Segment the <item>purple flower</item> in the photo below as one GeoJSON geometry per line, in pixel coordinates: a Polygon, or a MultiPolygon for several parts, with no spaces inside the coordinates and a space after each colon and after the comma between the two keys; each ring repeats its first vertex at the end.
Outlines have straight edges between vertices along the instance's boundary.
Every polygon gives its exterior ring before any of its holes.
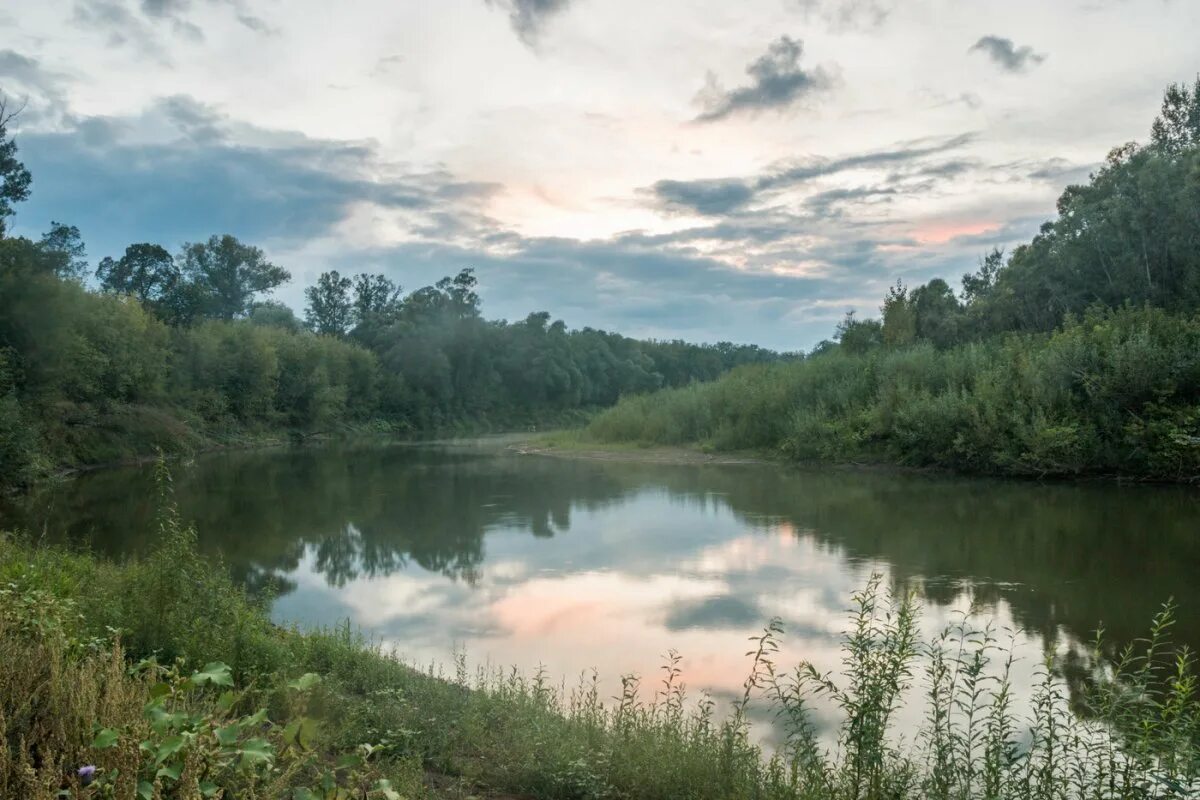
{"type": "Polygon", "coordinates": [[[77,774],[83,786],[87,786],[93,782],[95,778],[96,768],[94,765],[85,765],[78,769],[77,774]]]}

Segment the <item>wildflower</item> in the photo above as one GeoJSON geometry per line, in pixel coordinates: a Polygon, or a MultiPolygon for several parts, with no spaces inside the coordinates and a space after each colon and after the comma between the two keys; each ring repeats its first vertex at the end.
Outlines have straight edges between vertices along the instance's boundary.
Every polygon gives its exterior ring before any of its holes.
{"type": "Polygon", "coordinates": [[[83,787],[87,786],[94,781],[97,768],[93,765],[85,765],[78,769],[77,774],[83,787]]]}

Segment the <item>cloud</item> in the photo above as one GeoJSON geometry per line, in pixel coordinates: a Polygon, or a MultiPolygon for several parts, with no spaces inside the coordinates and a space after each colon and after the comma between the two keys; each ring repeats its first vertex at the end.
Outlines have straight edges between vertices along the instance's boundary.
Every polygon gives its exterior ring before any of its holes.
{"type": "Polygon", "coordinates": [[[186,95],[160,99],[140,115],[114,118],[94,117],[78,119],[67,129],[53,132],[27,131],[20,136],[21,156],[36,178],[34,196],[22,207],[18,222],[25,232],[36,233],[52,219],[70,220],[82,228],[93,253],[119,252],[130,241],[149,237],[171,247],[216,232],[229,232],[252,241],[271,240],[282,246],[329,235],[362,203],[398,216],[411,230],[448,231],[455,225],[483,228],[491,224],[478,213],[479,200],[495,189],[491,184],[459,181],[443,171],[415,170],[382,159],[375,143],[313,139],[295,132],[266,130],[240,123],[186,95]]]}
{"type": "MultiPolygon", "coordinates": [[[[139,0],[135,11],[129,7],[126,0],[76,0],[72,20],[77,26],[89,30],[98,29],[107,31],[110,45],[117,46],[132,43],[162,62],[169,63],[166,51],[163,47],[156,26],[167,24],[176,35],[197,43],[205,40],[204,31],[188,17],[196,4],[191,0],[139,0]]],[[[277,32],[261,18],[249,13],[243,0],[202,0],[208,6],[222,6],[231,10],[236,20],[246,28],[262,35],[273,34],[277,32]]]]}
{"type": "Polygon", "coordinates": [[[876,28],[884,23],[894,8],[894,0],[796,0],[799,7],[808,15],[817,14],[835,31],[858,30],[876,28]]]}
{"type": "Polygon", "coordinates": [[[166,117],[178,130],[190,139],[197,142],[216,142],[224,138],[223,117],[213,108],[197,101],[192,97],[184,95],[176,95],[161,100],[158,105],[166,117]]]}
{"type": "Polygon", "coordinates": [[[1089,163],[1079,164],[1059,157],[1055,157],[1038,162],[1032,165],[1027,177],[1036,180],[1046,181],[1056,185],[1064,185],[1084,182],[1102,165],[1098,163],[1089,163]]]}
{"type": "Polygon", "coordinates": [[[728,178],[722,179],[685,181],[671,180],[661,180],[655,183],[651,189],[665,210],[693,212],[705,215],[723,215],[743,207],[754,199],[755,188],[744,179],[728,178]]]}
{"type": "Polygon", "coordinates": [[[129,10],[122,0],[76,0],[73,11],[72,22],[75,26],[85,30],[103,30],[108,32],[108,45],[115,47],[129,43],[132,39],[142,44],[145,51],[162,61],[166,60],[160,45],[151,37],[149,28],[140,16],[129,10]]]}
{"type": "Polygon", "coordinates": [[[263,35],[275,35],[279,33],[278,29],[270,25],[260,17],[246,13],[237,13],[236,18],[242,25],[250,30],[263,35]]]}
{"type": "Polygon", "coordinates": [[[65,113],[67,108],[63,87],[64,77],[45,69],[38,60],[10,49],[2,49],[0,53],[0,90],[10,98],[14,98],[17,104],[26,104],[23,114],[25,122],[36,122],[48,117],[58,117],[65,113]]]}
{"type": "Polygon", "coordinates": [[[698,95],[704,111],[695,119],[699,122],[712,122],[740,113],[753,114],[768,110],[788,108],[807,96],[829,88],[833,80],[821,67],[805,70],[799,64],[803,51],[803,43],[784,35],[769,45],[767,52],[745,68],[751,79],[750,84],[729,90],[724,90],[710,72],[706,88],[698,95]]]}
{"type": "Polygon", "coordinates": [[[989,35],[981,37],[967,52],[979,51],[990,57],[992,61],[1005,70],[1013,73],[1022,72],[1036,66],[1045,60],[1046,54],[1036,53],[1030,46],[1023,46],[1017,47],[1011,39],[989,35]]]}
{"type": "Polygon", "coordinates": [[[834,158],[809,158],[789,163],[781,163],[756,176],[688,180],[661,180],[641,191],[652,198],[653,202],[665,211],[694,213],[706,216],[717,216],[743,211],[763,199],[818,178],[830,176],[857,169],[890,168],[897,170],[889,179],[897,182],[914,175],[929,177],[952,177],[973,166],[973,162],[958,160],[912,166],[921,159],[959,149],[974,140],[973,134],[961,134],[950,138],[902,143],[896,147],[834,158]]]}
{"type": "Polygon", "coordinates": [[[40,67],[38,61],[10,49],[0,50],[0,79],[12,80],[30,87],[46,90],[50,87],[50,83],[40,67]]]}
{"type": "Polygon", "coordinates": [[[565,10],[570,4],[572,0],[488,0],[489,5],[498,4],[508,9],[511,26],[522,41],[531,46],[535,43],[547,19],[565,10]]]}
{"type": "Polygon", "coordinates": [[[695,628],[704,629],[746,629],[761,623],[765,615],[755,602],[746,600],[731,595],[710,597],[699,600],[682,601],[675,604],[668,613],[664,624],[668,630],[677,631],[695,628]]]}

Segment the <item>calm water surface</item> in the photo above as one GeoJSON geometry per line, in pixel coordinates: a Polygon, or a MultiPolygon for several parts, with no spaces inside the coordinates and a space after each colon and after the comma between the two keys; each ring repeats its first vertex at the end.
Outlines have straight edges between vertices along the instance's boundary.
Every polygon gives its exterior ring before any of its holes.
{"type": "MultiPolygon", "coordinates": [[[[746,639],[773,616],[782,616],[788,633],[783,660],[810,659],[823,668],[835,668],[849,595],[877,571],[892,585],[918,588],[928,600],[922,624],[931,633],[966,608],[1016,634],[1028,678],[1044,646],[1079,650],[1100,621],[1114,640],[1128,641],[1144,632],[1151,614],[1170,596],[1181,605],[1178,638],[1200,646],[1200,493],[1183,488],[1104,485],[1046,485],[848,471],[799,471],[764,465],[672,465],[616,463],[522,456],[486,441],[445,445],[281,450],[219,454],[175,469],[176,494],[183,515],[196,524],[203,548],[219,554],[253,588],[274,581],[279,588],[273,614],[280,621],[322,626],[350,620],[418,662],[445,661],[458,648],[476,662],[537,668],[568,678],[594,667],[613,684],[623,672],[654,676],[668,647],[681,652],[687,684],[723,697],[739,690],[746,668],[746,639]]],[[[3,511],[3,521],[116,556],[144,551],[153,540],[154,489],[149,468],[97,472],[54,487],[3,511]]]]}

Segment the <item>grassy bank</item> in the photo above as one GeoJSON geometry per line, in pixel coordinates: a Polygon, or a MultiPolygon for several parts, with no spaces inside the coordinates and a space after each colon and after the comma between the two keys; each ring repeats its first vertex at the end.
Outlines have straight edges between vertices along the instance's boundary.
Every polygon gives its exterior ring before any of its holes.
{"type": "Polygon", "coordinates": [[[885,462],[981,473],[1038,476],[1120,475],[1163,480],[1196,481],[1200,467],[1200,318],[1150,309],[1123,309],[1074,317],[1052,334],[1013,335],[941,350],[926,344],[853,352],[841,347],[799,362],[738,369],[714,382],[628,398],[595,418],[584,435],[594,441],[670,445],[701,445],[716,451],[758,449],[796,460],[885,462]]]}
{"type": "Polygon", "coordinates": [[[260,605],[196,554],[194,536],[167,507],[158,548],[143,561],[115,564],[6,535],[0,546],[0,797],[217,797],[354,798],[435,797],[633,798],[1184,797],[1200,771],[1200,714],[1189,655],[1168,648],[1169,612],[1155,620],[1151,636],[1112,665],[1096,669],[1071,697],[1053,660],[1045,662],[1029,708],[1018,707],[1007,679],[1009,654],[992,633],[957,624],[929,642],[918,637],[919,602],[912,596],[890,596],[876,580],[855,597],[838,677],[774,662],[782,630],[774,623],[752,642],[744,693],[728,708],[686,694],[674,659],[643,688],[629,676],[620,697],[605,700],[593,678],[564,689],[550,676],[484,672],[469,674],[460,661],[444,677],[420,673],[346,629],[302,633],[272,626],[260,605]],[[778,752],[764,753],[750,735],[749,718],[776,714],[787,739],[778,752]],[[904,697],[923,704],[926,719],[919,730],[899,730],[894,715],[904,697]],[[840,728],[820,731],[811,709],[819,696],[837,710],[840,728]]]}

